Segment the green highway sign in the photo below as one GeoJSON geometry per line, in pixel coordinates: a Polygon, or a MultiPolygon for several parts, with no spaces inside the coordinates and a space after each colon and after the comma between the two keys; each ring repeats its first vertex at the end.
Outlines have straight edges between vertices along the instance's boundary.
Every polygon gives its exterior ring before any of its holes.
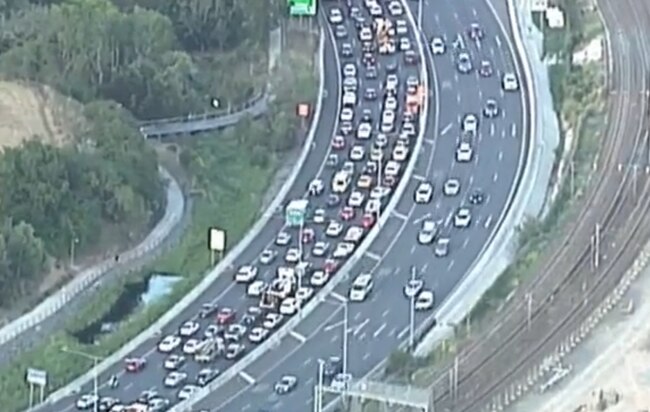
{"type": "Polygon", "coordinates": [[[292,16],[315,16],[317,9],[317,0],[288,0],[289,10],[289,14],[292,16]]]}

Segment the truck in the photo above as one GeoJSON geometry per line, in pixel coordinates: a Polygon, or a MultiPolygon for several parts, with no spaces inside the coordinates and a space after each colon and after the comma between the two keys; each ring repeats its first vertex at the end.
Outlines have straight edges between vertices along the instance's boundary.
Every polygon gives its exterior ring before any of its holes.
{"type": "Polygon", "coordinates": [[[305,199],[296,199],[298,200],[293,200],[286,206],[285,211],[285,219],[287,226],[294,227],[302,225],[309,212],[309,200],[305,199]]]}

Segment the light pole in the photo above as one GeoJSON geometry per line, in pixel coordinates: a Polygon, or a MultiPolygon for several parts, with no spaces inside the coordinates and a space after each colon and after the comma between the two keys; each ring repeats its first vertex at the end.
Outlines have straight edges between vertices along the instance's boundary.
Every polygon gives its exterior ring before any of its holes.
{"type": "Polygon", "coordinates": [[[315,412],[322,412],[322,398],[324,375],[324,369],[325,361],[319,358],[318,361],[319,366],[318,371],[318,381],[315,387],[314,411],[315,412]]]}
{"type": "MultiPolygon", "coordinates": [[[[415,318],[415,293],[410,295],[409,310],[409,350],[413,352],[414,340],[415,318]]],[[[411,282],[414,282],[416,279],[416,270],[415,266],[411,266],[411,282]]]]}
{"type": "Polygon", "coordinates": [[[348,366],[348,303],[347,298],[343,304],[343,316],[344,314],[343,324],[342,361],[342,372],[345,376],[347,374],[348,366]]]}
{"type": "MultiPolygon", "coordinates": [[[[382,179],[382,174],[383,152],[382,150],[381,154],[378,159],[377,176],[377,187],[382,188],[383,190],[382,179]]],[[[377,210],[377,222],[378,224],[380,219],[381,213],[381,197],[379,197],[379,206],[377,210]]]]}
{"type": "Polygon", "coordinates": [[[423,0],[418,0],[417,20],[418,28],[421,32],[422,28],[422,23],[423,15],[422,17],[423,9],[423,0]]]}
{"type": "Polygon", "coordinates": [[[75,247],[78,242],[79,244],[79,240],[80,239],[75,236],[71,239],[70,250],[70,267],[74,269],[75,263],[74,265],[75,259],[75,247]]]}
{"type": "Polygon", "coordinates": [[[98,412],[99,402],[99,395],[98,391],[99,387],[98,382],[98,378],[97,365],[100,360],[103,360],[103,358],[83,352],[75,350],[71,350],[64,346],[61,349],[62,352],[82,357],[93,361],[93,392],[94,396],[93,411],[98,412]]]}

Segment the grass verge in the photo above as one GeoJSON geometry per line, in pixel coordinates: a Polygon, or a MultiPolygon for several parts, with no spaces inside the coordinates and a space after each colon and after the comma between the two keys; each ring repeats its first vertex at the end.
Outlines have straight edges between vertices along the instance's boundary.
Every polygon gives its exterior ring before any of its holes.
{"type": "Polygon", "coordinates": [[[575,51],[603,32],[602,23],[595,29],[600,19],[594,10],[575,9],[581,6],[570,0],[566,0],[563,9],[567,11],[567,27],[549,37],[549,29],[545,29],[545,47],[547,54],[555,56],[549,70],[552,91],[556,110],[565,130],[572,130],[572,146],[564,157],[565,162],[573,164],[573,179],[562,179],[553,203],[544,220],[529,220],[519,228],[519,247],[515,260],[499,277],[461,324],[455,328],[454,338],[441,344],[426,357],[421,359],[414,359],[409,355],[402,354],[389,359],[389,365],[393,370],[392,374],[386,373],[386,377],[425,386],[429,384],[438,371],[438,366],[453,357],[460,347],[476,337],[478,332],[495,319],[516,288],[537,273],[552,252],[554,239],[560,238],[563,231],[580,212],[579,207],[575,207],[583,196],[593,173],[593,164],[600,147],[605,118],[602,90],[604,83],[604,67],[599,62],[576,67],[571,65],[570,58],[575,51]]]}
{"type": "Polygon", "coordinates": [[[175,249],[153,263],[140,273],[101,288],[93,298],[93,304],[85,308],[61,330],[35,348],[21,354],[10,364],[0,369],[0,401],[3,405],[2,411],[12,412],[27,408],[28,388],[24,381],[26,368],[33,367],[48,371],[48,393],[54,391],[92,367],[92,361],[62,352],[63,347],[105,357],[117,350],[160,317],[200,281],[209,265],[209,256],[206,249],[207,226],[217,226],[228,231],[229,247],[237,243],[257,217],[264,194],[286,151],[297,143],[295,132],[298,126],[293,113],[296,101],[306,101],[316,95],[317,79],[311,64],[317,42],[309,36],[302,35],[302,40],[292,40],[290,49],[282,59],[281,68],[273,77],[284,87],[273,88],[277,91],[269,119],[246,121],[234,128],[179,145],[179,161],[185,168],[194,188],[193,192],[202,194],[194,199],[192,222],[180,243],[175,249]],[[170,295],[158,302],[140,309],[119,324],[114,332],[103,337],[94,345],[81,345],[70,333],[84,328],[102,317],[117,300],[127,282],[138,282],[151,271],[161,271],[177,273],[183,276],[170,295]]]}

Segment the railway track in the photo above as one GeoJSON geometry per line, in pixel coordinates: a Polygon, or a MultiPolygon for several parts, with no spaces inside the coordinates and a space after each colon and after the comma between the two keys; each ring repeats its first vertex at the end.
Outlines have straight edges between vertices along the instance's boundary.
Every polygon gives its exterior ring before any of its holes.
{"type": "MultiPolygon", "coordinates": [[[[610,99],[607,136],[599,163],[600,172],[591,192],[586,197],[585,206],[573,227],[537,278],[515,299],[497,324],[458,355],[458,384],[455,398],[449,389],[447,372],[437,378],[433,385],[437,406],[457,411],[477,411],[482,409],[494,395],[500,394],[516,381],[524,379],[528,368],[550,356],[560,340],[577,327],[605,297],[617,283],[650,233],[646,212],[650,209],[650,180],[645,175],[639,179],[636,164],[645,154],[646,149],[643,120],[647,112],[647,99],[637,91],[646,89],[648,63],[643,56],[645,45],[636,41],[628,34],[619,32],[618,27],[625,27],[615,22],[616,32],[612,47],[613,71],[610,78],[613,90],[610,99]],[[597,268],[592,259],[592,247],[593,229],[598,224],[600,231],[600,252],[597,268]],[[530,293],[534,298],[530,307],[527,297],[530,293]]],[[[634,9],[631,5],[627,13],[637,14],[634,9]]],[[[627,12],[617,9],[618,14],[627,12]]]]}

